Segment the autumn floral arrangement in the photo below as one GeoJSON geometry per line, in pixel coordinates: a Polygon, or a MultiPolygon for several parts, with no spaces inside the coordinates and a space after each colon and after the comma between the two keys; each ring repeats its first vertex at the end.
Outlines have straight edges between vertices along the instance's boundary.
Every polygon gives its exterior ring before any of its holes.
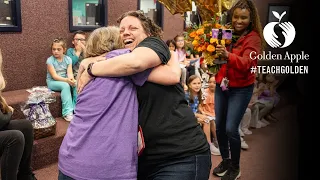
{"type": "Polygon", "coordinates": [[[185,31],[185,39],[187,43],[188,48],[195,54],[201,54],[204,59],[204,63],[206,64],[208,69],[210,73],[214,74],[219,70],[220,66],[220,65],[214,63],[215,59],[217,59],[219,55],[215,52],[215,48],[217,44],[227,45],[231,43],[232,40],[225,40],[223,39],[219,41],[217,38],[212,38],[212,30],[213,28],[218,29],[228,29],[227,26],[222,25],[218,23],[219,21],[219,17],[215,17],[210,21],[204,22],[203,24],[197,25],[192,25],[186,28],[185,31]]]}

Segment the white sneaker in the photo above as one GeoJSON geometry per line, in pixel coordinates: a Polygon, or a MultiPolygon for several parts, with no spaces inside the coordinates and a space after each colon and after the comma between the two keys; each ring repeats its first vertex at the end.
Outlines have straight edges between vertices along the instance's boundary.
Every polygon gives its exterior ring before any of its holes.
{"type": "Polygon", "coordinates": [[[266,123],[264,124],[269,125],[271,123],[266,120],[267,119],[262,118],[261,122],[266,123]]]}
{"type": "Polygon", "coordinates": [[[213,145],[215,144],[211,143],[209,144],[210,146],[210,150],[212,155],[220,156],[221,154],[218,148],[213,145]]]}
{"type": "Polygon", "coordinates": [[[267,126],[267,124],[266,124],[260,120],[259,122],[258,120],[258,123],[261,127],[262,128],[267,126]]]}
{"type": "Polygon", "coordinates": [[[69,114],[63,117],[66,121],[70,122],[73,118],[73,114],[69,114]]]}
{"type": "Polygon", "coordinates": [[[243,138],[241,138],[241,148],[245,150],[247,150],[249,147],[247,143],[245,142],[243,138]]]}
{"type": "Polygon", "coordinates": [[[252,133],[253,132],[248,129],[243,129],[242,132],[246,135],[251,135],[252,133]]]}
{"type": "Polygon", "coordinates": [[[239,129],[239,133],[241,137],[245,136],[241,129],[239,129]]]}

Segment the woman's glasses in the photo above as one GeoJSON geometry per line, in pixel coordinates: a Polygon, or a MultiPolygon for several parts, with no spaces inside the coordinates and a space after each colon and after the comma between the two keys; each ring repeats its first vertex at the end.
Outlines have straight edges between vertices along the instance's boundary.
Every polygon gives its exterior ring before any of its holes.
{"type": "Polygon", "coordinates": [[[80,38],[76,38],[73,40],[78,41],[85,42],[87,40],[80,38]]]}

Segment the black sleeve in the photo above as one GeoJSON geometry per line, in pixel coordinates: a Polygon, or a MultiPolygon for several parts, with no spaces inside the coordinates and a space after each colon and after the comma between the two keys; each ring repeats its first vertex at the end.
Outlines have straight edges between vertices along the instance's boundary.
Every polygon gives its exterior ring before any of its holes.
{"type": "Polygon", "coordinates": [[[171,56],[170,51],[168,47],[164,41],[159,38],[155,37],[148,37],[138,44],[136,48],[139,47],[146,47],[151,49],[155,52],[156,52],[160,59],[162,63],[163,64],[167,64],[171,56]]]}
{"type": "Polygon", "coordinates": [[[10,121],[12,114],[11,112],[7,113],[8,114],[3,114],[1,110],[0,111],[0,129],[2,129],[7,126],[10,121]]]}

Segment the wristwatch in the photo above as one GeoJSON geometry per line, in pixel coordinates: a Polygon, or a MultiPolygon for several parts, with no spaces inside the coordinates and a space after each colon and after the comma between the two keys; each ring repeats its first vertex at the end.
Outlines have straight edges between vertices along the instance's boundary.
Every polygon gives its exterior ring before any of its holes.
{"type": "Polygon", "coordinates": [[[92,67],[94,63],[90,63],[88,66],[87,70],[88,74],[92,77],[96,77],[96,76],[92,74],[92,67]]]}

